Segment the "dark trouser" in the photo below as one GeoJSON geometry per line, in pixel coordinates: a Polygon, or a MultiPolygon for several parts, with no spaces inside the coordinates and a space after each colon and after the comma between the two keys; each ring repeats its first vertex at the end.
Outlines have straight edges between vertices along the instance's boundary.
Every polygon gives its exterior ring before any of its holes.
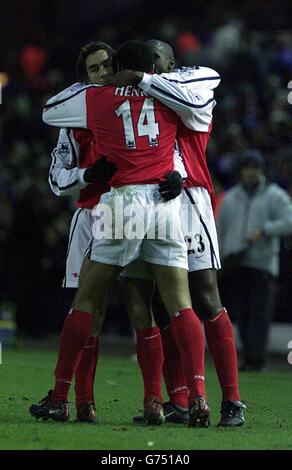
{"type": "Polygon", "coordinates": [[[253,365],[259,368],[265,364],[266,351],[270,324],[272,320],[275,295],[275,291],[274,278],[268,273],[264,271],[256,269],[243,267],[234,270],[231,276],[228,276],[228,285],[223,286],[228,290],[228,301],[230,310],[237,320],[240,337],[243,347],[244,359],[245,363],[253,365]]]}

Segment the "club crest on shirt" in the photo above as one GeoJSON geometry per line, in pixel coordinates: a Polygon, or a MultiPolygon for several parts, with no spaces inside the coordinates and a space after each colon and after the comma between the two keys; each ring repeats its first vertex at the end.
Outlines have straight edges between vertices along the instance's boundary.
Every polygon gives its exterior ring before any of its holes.
{"type": "Polygon", "coordinates": [[[61,157],[66,157],[70,152],[69,148],[69,144],[67,143],[62,143],[59,147],[58,149],[59,153],[63,156],[61,157]]]}
{"type": "Polygon", "coordinates": [[[183,67],[179,69],[175,69],[174,72],[180,77],[184,79],[187,77],[185,76],[190,76],[194,74],[194,70],[196,70],[200,68],[197,66],[189,66],[187,67],[183,67]]]}

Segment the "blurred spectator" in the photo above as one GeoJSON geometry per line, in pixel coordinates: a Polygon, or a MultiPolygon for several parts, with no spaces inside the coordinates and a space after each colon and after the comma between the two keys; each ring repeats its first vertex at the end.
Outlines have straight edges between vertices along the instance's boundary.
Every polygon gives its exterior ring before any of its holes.
{"type": "Polygon", "coordinates": [[[282,189],[278,185],[269,183],[264,175],[264,158],[256,149],[244,152],[240,161],[240,182],[226,193],[220,208],[218,218],[218,232],[223,268],[223,282],[227,291],[230,311],[237,317],[240,336],[243,347],[244,361],[242,370],[260,371],[265,365],[269,327],[272,319],[275,296],[274,285],[274,280],[279,273],[280,236],[292,235],[292,202],[290,196],[282,189]]]}

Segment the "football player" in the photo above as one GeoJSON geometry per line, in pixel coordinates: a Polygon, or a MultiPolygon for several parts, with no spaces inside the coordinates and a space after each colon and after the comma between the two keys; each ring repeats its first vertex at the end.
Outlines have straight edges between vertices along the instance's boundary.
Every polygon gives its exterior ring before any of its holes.
{"type": "MultiPolygon", "coordinates": [[[[77,289],[78,285],[81,267],[92,238],[92,228],[93,222],[92,209],[98,203],[102,193],[110,189],[109,182],[115,171],[115,165],[103,159],[97,159],[98,149],[90,129],[61,128],[56,148],[52,151],[52,162],[49,173],[49,183],[52,190],[57,196],[72,195],[76,200],[77,209],[72,218],[69,235],[69,240],[66,258],[66,269],[63,284],[65,288],[77,289]]],[[[95,422],[94,381],[96,367],[99,351],[99,337],[93,333],[83,350],[80,361],[75,373],[75,386],[77,417],[77,421],[86,422],[95,422]]],[[[112,71],[111,64],[114,52],[110,46],[100,41],[96,41],[83,46],[77,61],[77,74],[78,82],[71,87],[78,91],[85,84],[95,83],[103,84],[108,73],[112,71]]]]}
{"type": "MultiPolygon", "coordinates": [[[[243,412],[245,405],[241,403],[238,385],[237,355],[233,330],[227,311],[222,305],[218,290],[216,270],[220,268],[220,263],[217,236],[212,206],[214,199],[214,191],[207,165],[205,152],[212,128],[212,112],[214,105],[213,89],[219,85],[220,78],[214,70],[198,66],[181,69],[173,72],[175,62],[172,48],[166,43],[156,40],[149,41],[155,56],[156,72],[162,75],[148,75],[137,72],[125,71],[115,75],[111,81],[116,86],[138,85],[146,92],[177,112],[182,104],[194,93],[196,100],[192,105],[196,107],[192,129],[188,129],[189,121],[185,121],[186,126],[180,126],[178,130],[177,143],[182,156],[188,176],[182,196],[182,207],[180,215],[182,220],[182,228],[188,248],[189,281],[192,303],[204,324],[206,338],[209,350],[213,358],[222,392],[221,417],[219,424],[223,426],[241,426],[244,422],[243,412]]],[[[169,421],[184,422],[188,419],[187,411],[188,395],[181,359],[178,353],[178,349],[173,347],[175,339],[162,303],[157,301],[153,306],[156,323],[160,326],[164,357],[163,371],[170,401],[164,405],[165,414],[169,421]]],[[[139,261],[128,267],[123,274],[133,279],[125,281],[128,312],[133,322],[139,320],[143,304],[149,307],[151,303],[146,293],[151,291],[150,285],[141,280],[145,277],[145,267],[139,261]]],[[[141,328],[137,340],[138,359],[144,344],[150,336],[148,328],[141,328]]],[[[149,383],[145,361],[141,358],[140,362],[146,390],[154,387],[149,383]]],[[[152,352],[158,362],[162,355],[157,334],[152,352]]]]}

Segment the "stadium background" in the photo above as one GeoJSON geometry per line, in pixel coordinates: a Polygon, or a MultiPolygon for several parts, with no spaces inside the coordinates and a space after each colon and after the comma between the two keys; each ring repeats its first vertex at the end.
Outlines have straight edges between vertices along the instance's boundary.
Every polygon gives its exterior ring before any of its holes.
{"type": "MultiPolygon", "coordinates": [[[[75,206],[70,198],[58,198],[51,193],[47,181],[50,153],[56,143],[57,131],[44,125],[41,120],[41,108],[46,99],[75,80],[75,63],[81,46],[93,39],[105,41],[116,47],[126,40],[157,38],[167,41],[174,47],[178,65],[200,64],[215,68],[222,76],[222,82],[218,90],[212,139],[208,147],[208,162],[218,191],[224,190],[236,183],[236,162],[240,152],[247,148],[257,148],[264,153],[269,177],[292,194],[292,107],[287,103],[288,83],[292,78],[292,12],[288,1],[277,2],[266,0],[240,2],[188,0],[181,1],[123,0],[76,1],[2,0],[0,4],[1,10],[0,55],[0,78],[2,85],[1,121],[0,200],[0,314],[15,313],[19,333],[39,337],[59,331],[70,302],[70,293],[63,292],[60,288],[63,272],[70,219],[75,206]]],[[[286,238],[281,245],[281,269],[277,285],[277,300],[274,313],[274,322],[291,322],[292,238],[286,238]]],[[[131,331],[117,284],[112,293],[105,332],[131,336],[131,331]]]]}

